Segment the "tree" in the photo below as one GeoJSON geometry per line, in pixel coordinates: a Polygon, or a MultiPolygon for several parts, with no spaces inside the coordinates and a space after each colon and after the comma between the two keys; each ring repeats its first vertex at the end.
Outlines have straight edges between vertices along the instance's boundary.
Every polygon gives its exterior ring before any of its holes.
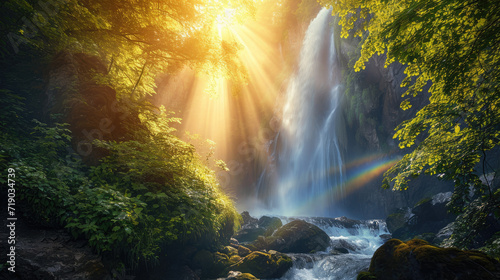
{"type": "MultiPolygon", "coordinates": [[[[85,52],[99,57],[108,64],[108,75],[97,77],[100,82],[108,84],[117,91],[119,96],[137,98],[154,92],[154,79],[158,73],[172,73],[187,65],[199,71],[208,73],[213,76],[224,77],[237,84],[245,83],[246,71],[237,58],[237,53],[240,47],[236,42],[222,40],[215,29],[218,17],[228,9],[234,9],[234,16],[240,20],[255,13],[253,1],[245,0],[227,1],[198,0],[180,1],[160,0],[156,1],[110,0],[101,1],[91,0],[78,1],[74,0],[49,0],[45,1],[23,0],[16,1],[10,0],[2,4],[9,19],[1,22],[4,29],[10,31],[7,36],[14,51],[18,51],[22,44],[28,43],[53,52],[62,51],[85,52]]],[[[3,45],[0,50],[5,51],[7,46],[3,45]]]]}
{"type": "MultiPolygon", "coordinates": [[[[449,0],[439,1],[424,0],[392,1],[370,0],[343,0],[337,1],[321,0],[322,5],[333,6],[333,13],[340,16],[340,23],[343,27],[342,36],[347,37],[350,33],[364,38],[360,59],[354,64],[357,71],[361,70],[372,55],[385,53],[387,58],[385,67],[396,60],[407,65],[405,71],[406,77],[400,86],[408,88],[403,96],[416,96],[429,84],[430,103],[419,111],[415,117],[398,125],[394,138],[400,139],[399,148],[415,147],[385,174],[385,186],[398,190],[406,190],[410,179],[423,173],[454,180],[456,186],[453,201],[458,210],[462,210],[469,198],[469,186],[473,184],[476,194],[487,194],[488,198],[493,198],[493,187],[485,175],[483,183],[476,171],[476,165],[482,161],[482,172],[495,171],[488,165],[487,152],[500,144],[500,90],[498,84],[500,77],[500,12],[496,7],[497,1],[468,0],[464,1],[449,0]]],[[[412,107],[407,98],[401,105],[402,110],[412,107]]]]}

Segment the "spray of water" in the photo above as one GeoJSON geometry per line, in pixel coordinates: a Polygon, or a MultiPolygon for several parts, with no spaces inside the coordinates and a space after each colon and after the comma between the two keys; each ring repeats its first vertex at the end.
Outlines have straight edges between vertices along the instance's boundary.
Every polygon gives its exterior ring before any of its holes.
{"type": "Polygon", "coordinates": [[[258,199],[265,202],[266,206],[270,208],[272,213],[282,215],[335,216],[335,198],[341,197],[345,177],[336,121],[341,97],[337,57],[334,42],[334,35],[331,23],[332,19],[330,10],[323,9],[311,23],[306,32],[300,55],[298,70],[290,81],[287,89],[281,128],[270,149],[276,165],[274,172],[265,171],[260,178],[258,184],[258,199]]]}

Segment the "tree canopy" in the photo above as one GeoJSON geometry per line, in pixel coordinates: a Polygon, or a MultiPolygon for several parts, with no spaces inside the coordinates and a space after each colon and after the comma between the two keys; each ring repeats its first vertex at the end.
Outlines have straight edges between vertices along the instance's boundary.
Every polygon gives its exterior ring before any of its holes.
{"type": "MultiPolygon", "coordinates": [[[[478,195],[485,192],[492,196],[489,179],[480,180],[475,168],[482,158],[483,173],[494,171],[488,165],[487,152],[500,144],[500,96],[498,83],[500,76],[500,12],[497,8],[499,1],[453,0],[436,1],[426,0],[391,1],[371,0],[342,0],[338,1],[320,0],[324,6],[333,6],[333,14],[340,16],[343,38],[352,34],[363,37],[361,56],[354,66],[357,71],[364,69],[366,63],[373,54],[386,54],[386,66],[395,61],[406,64],[406,77],[400,86],[407,88],[403,96],[417,96],[427,87],[430,94],[429,103],[417,113],[415,117],[398,125],[394,138],[400,139],[399,148],[414,147],[404,157],[385,174],[385,186],[398,190],[407,189],[410,178],[423,174],[438,175],[443,178],[454,180],[456,185],[454,200],[456,206],[463,206],[463,202],[468,200],[468,186],[473,184],[478,195]]],[[[408,97],[400,106],[404,110],[412,107],[408,97]]]]}
{"type": "Polygon", "coordinates": [[[18,1],[11,0],[3,3],[3,11],[2,30],[8,38],[1,47],[2,54],[17,52],[27,43],[51,51],[64,51],[82,52],[100,57],[108,66],[108,75],[100,77],[101,82],[111,85],[119,95],[135,98],[153,93],[155,76],[159,73],[172,73],[187,65],[199,71],[207,73],[214,77],[224,77],[236,84],[244,84],[246,79],[246,72],[236,55],[240,47],[236,42],[223,40],[215,29],[221,14],[228,9],[232,10],[236,22],[254,14],[254,2],[249,0],[227,1],[200,0],[178,1],[163,0],[157,1],[126,1],[110,0],[102,1],[86,0],[82,1],[64,0],[33,1],[29,0],[18,1]]]}

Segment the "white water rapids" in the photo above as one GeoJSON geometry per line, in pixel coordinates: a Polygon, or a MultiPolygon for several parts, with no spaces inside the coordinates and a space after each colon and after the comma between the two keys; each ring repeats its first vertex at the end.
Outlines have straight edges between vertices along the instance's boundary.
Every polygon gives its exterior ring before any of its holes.
{"type": "Polygon", "coordinates": [[[354,280],[359,272],[368,269],[371,258],[376,250],[383,244],[383,239],[379,236],[389,233],[383,220],[368,220],[351,228],[321,223],[321,219],[306,219],[305,220],[316,225],[324,230],[330,237],[332,244],[325,252],[320,252],[313,254],[287,254],[293,258],[293,266],[280,280],[354,280]],[[348,249],[349,253],[336,255],[331,253],[332,250],[338,247],[348,249]]]}

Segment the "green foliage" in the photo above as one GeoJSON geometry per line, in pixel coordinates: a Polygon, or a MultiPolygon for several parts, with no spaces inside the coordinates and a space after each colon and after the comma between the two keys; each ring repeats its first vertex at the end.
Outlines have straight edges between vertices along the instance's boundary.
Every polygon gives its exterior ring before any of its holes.
{"type": "MultiPolygon", "coordinates": [[[[341,16],[340,23],[343,27],[343,36],[347,37],[357,21],[359,28],[355,30],[355,36],[365,36],[360,59],[353,65],[357,71],[361,70],[372,55],[386,53],[387,57],[386,66],[396,60],[408,66],[405,70],[406,77],[400,85],[409,88],[402,96],[416,96],[431,81],[429,104],[419,111],[415,117],[402,123],[394,136],[400,140],[400,148],[416,147],[387,172],[386,176],[391,182],[393,189],[406,189],[411,178],[420,174],[439,175],[441,178],[455,180],[456,189],[452,204],[461,211],[468,201],[468,186],[472,185],[477,195],[482,195],[486,192],[492,199],[492,188],[490,182],[482,183],[476,173],[476,165],[482,160],[484,173],[488,167],[486,153],[500,144],[500,103],[498,83],[500,76],[500,55],[498,30],[500,22],[500,14],[494,3],[481,1],[407,1],[389,2],[376,0],[372,1],[335,1],[323,0],[322,4],[335,7],[333,12],[341,16]]],[[[411,102],[407,99],[400,105],[404,109],[411,108],[411,102]]]]}
{"type": "Polygon", "coordinates": [[[237,57],[237,53],[241,47],[238,43],[221,39],[216,29],[217,18],[225,8],[233,8],[235,17],[241,21],[254,14],[254,3],[250,1],[218,1],[192,0],[179,2],[165,1],[130,1],[112,0],[100,1],[90,0],[84,1],[68,0],[40,1],[32,0],[16,1],[10,0],[3,3],[0,23],[4,37],[10,40],[3,40],[0,49],[2,55],[16,53],[28,47],[41,49],[53,54],[61,51],[82,52],[97,56],[107,64],[107,75],[96,75],[96,80],[109,85],[117,91],[119,97],[126,97],[135,99],[154,93],[154,79],[158,73],[173,73],[187,66],[211,75],[214,79],[223,77],[240,86],[246,82],[246,71],[237,57]]]}
{"type": "Polygon", "coordinates": [[[64,225],[75,238],[86,238],[97,252],[109,252],[133,267],[144,261],[153,265],[161,254],[172,254],[177,245],[187,243],[205,248],[215,248],[226,242],[239,224],[239,216],[228,197],[221,192],[213,171],[209,170],[196,155],[193,147],[172,136],[168,123],[178,119],[168,117],[162,108],[158,113],[143,111],[143,119],[156,122],[146,122],[149,129],[135,132],[138,139],[122,142],[101,142],[97,144],[112,152],[98,166],[92,167],[89,173],[81,164],[80,160],[69,152],[70,132],[63,123],[50,126],[35,120],[31,139],[22,139],[18,146],[11,142],[6,154],[8,167],[15,168],[19,193],[26,215],[38,223],[51,226],[64,225]]]}
{"type": "MultiPolygon", "coordinates": [[[[228,241],[240,219],[231,201],[220,189],[214,174],[191,146],[172,135],[175,130],[168,124],[181,121],[169,115],[164,108],[155,108],[149,103],[137,101],[145,95],[154,93],[156,75],[160,73],[174,73],[186,66],[208,73],[215,79],[224,77],[236,84],[243,84],[247,75],[236,55],[240,47],[237,43],[222,40],[214,30],[218,15],[229,5],[229,1],[138,1],[72,1],[6,0],[1,5],[0,30],[2,37],[7,39],[0,42],[1,65],[12,70],[1,72],[0,127],[3,133],[0,137],[0,168],[16,168],[16,180],[19,202],[26,217],[37,223],[48,226],[63,226],[76,238],[85,238],[97,252],[107,254],[133,268],[140,263],[154,264],[159,257],[166,254],[172,257],[180,245],[188,243],[203,248],[214,248],[228,241]],[[67,124],[46,124],[37,120],[30,122],[35,112],[47,109],[40,97],[40,88],[46,88],[47,62],[61,52],[85,52],[106,65],[105,69],[93,69],[94,82],[108,85],[117,92],[120,108],[127,117],[121,124],[128,134],[120,141],[97,141],[95,145],[108,151],[101,163],[91,168],[83,165],[79,157],[72,153],[71,142],[76,130],[70,131],[67,124]]],[[[231,1],[238,21],[253,14],[253,1],[231,1]]],[[[80,103],[88,102],[79,95],[65,93],[55,102],[63,107],[78,98],[80,103]]],[[[78,73],[73,82],[88,83],[88,73],[78,73]]],[[[227,168],[224,162],[216,161],[220,168],[227,168]]],[[[96,68],[105,68],[95,63],[96,68]]]]}
{"type": "Polygon", "coordinates": [[[220,190],[213,171],[208,169],[195,153],[193,146],[183,142],[169,133],[170,129],[168,123],[176,119],[169,118],[162,108],[158,113],[145,112],[143,118],[150,121],[149,130],[133,141],[119,142],[100,142],[99,145],[111,151],[111,155],[103,160],[101,165],[92,169],[91,176],[93,181],[100,185],[106,185],[144,201],[147,205],[143,212],[151,221],[155,221],[154,231],[160,233],[158,239],[165,244],[190,242],[209,248],[216,246],[231,235],[238,222],[238,215],[228,197],[223,194],[220,190]],[[108,176],[111,172],[116,176],[108,176]]]}

